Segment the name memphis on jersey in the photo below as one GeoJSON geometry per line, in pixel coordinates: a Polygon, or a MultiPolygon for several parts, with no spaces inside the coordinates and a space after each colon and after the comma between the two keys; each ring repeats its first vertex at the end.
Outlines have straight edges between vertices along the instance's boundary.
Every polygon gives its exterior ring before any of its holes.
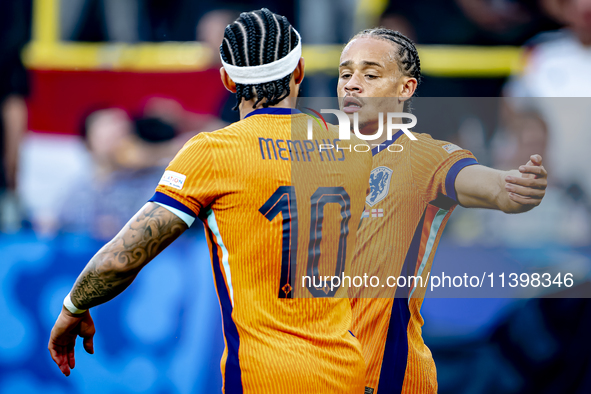
{"type": "Polygon", "coordinates": [[[349,147],[338,149],[336,156],[333,149],[327,149],[326,146],[336,146],[340,139],[328,140],[321,139],[321,142],[317,140],[288,140],[267,138],[259,137],[259,146],[262,160],[280,160],[303,161],[311,161],[311,155],[315,152],[320,155],[321,161],[345,161],[345,155],[344,150],[349,150],[349,147]]]}

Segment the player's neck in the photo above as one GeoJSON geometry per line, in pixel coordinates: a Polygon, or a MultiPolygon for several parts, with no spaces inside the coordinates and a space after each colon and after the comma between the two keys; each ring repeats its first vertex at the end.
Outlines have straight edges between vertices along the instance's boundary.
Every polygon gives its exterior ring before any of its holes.
{"type": "MultiPolygon", "coordinates": [[[[244,119],[248,114],[258,109],[264,108],[262,103],[259,103],[254,109],[253,106],[257,99],[253,99],[251,100],[241,102],[239,107],[240,119],[244,119]]],[[[268,108],[295,108],[296,106],[297,97],[287,96],[289,97],[284,98],[281,102],[276,105],[267,107],[268,108]]]]}

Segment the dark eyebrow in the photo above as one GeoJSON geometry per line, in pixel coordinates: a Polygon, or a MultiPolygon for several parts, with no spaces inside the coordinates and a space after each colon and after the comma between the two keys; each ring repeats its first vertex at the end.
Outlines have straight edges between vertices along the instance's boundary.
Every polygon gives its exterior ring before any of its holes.
{"type": "Polygon", "coordinates": [[[377,62],[365,61],[360,62],[365,66],[376,66],[382,68],[384,68],[385,67],[381,64],[377,62]]]}
{"type": "MultiPolygon", "coordinates": [[[[362,61],[361,64],[366,67],[369,66],[374,66],[382,68],[384,68],[385,67],[381,64],[377,62],[367,61],[362,61]]],[[[352,60],[348,60],[343,62],[338,66],[341,67],[346,67],[352,65],[354,62],[352,60]]]]}

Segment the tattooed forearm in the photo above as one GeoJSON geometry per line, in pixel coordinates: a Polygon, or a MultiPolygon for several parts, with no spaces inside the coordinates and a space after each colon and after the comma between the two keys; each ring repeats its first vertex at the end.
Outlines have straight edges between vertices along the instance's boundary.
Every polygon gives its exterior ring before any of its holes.
{"type": "Polygon", "coordinates": [[[71,292],[71,299],[74,305],[82,310],[107,302],[123,291],[134,279],[142,268],[186,230],[187,226],[182,220],[168,210],[153,203],[148,203],[131,219],[119,233],[92,258],[78,278],[71,292]]]}

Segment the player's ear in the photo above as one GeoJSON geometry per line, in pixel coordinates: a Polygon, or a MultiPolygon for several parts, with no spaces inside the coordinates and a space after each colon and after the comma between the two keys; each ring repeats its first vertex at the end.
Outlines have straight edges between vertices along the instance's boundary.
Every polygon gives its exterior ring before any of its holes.
{"type": "Polygon", "coordinates": [[[305,62],[303,57],[302,56],[299,60],[298,64],[295,69],[293,73],[294,78],[296,85],[297,85],[301,84],[304,78],[305,70],[305,62]]]}
{"type": "Polygon", "coordinates": [[[235,82],[232,80],[223,67],[221,67],[220,70],[220,75],[222,82],[226,89],[232,93],[236,93],[236,91],[237,91],[235,82]]]}
{"type": "Polygon", "coordinates": [[[417,79],[413,78],[405,77],[400,87],[400,91],[398,92],[398,96],[400,101],[405,101],[411,98],[414,94],[416,90],[418,83],[417,79]]]}

